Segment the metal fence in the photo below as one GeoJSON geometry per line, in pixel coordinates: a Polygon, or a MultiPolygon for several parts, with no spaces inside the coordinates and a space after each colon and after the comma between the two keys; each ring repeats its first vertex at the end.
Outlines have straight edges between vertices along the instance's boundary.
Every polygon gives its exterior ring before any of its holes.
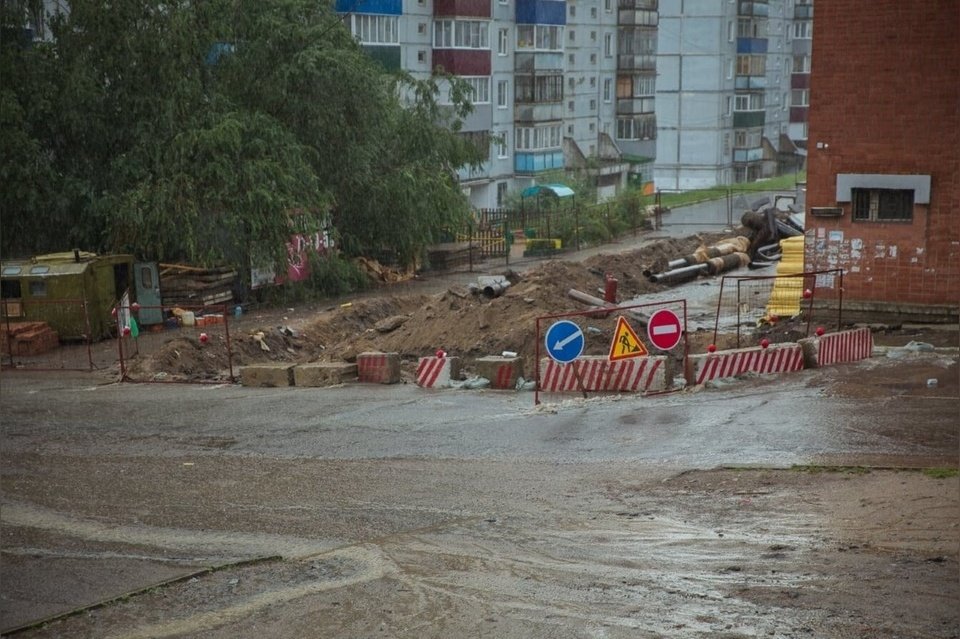
{"type": "Polygon", "coordinates": [[[47,300],[33,299],[2,300],[0,331],[0,354],[4,368],[19,370],[48,371],[78,370],[85,371],[110,368],[116,364],[115,353],[106,348],[110,341],[101,341],[91,336],[91,307],[84,299],[47,300]]]}
{"type": "Polygon", "coordinates": [[[838,289],[842,291],[843,269],[832,269],[784,275],[760,276],[722,276],[714,332],[714,345],[721,333],[736,333],[736,347],[741,347],[743,329],[749,326],[751,335],[761,335],[772,343],[792,342],[797,339],[810,336],[817,326],[840,328],[842,320],[842,292],[835,305],[828,307],[816,304],[817,296],[817,283],[825,278],[838,282],[838,289]]]}

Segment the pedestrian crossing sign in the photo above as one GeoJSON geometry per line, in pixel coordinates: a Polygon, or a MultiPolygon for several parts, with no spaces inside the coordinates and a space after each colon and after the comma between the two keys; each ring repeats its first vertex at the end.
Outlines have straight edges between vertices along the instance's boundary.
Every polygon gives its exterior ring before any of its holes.
{"type": "Polygon", "coordinates": [[[648,352],[646,348],[627,321],[623,316],[619,316],[613,339],[611,343],[609,354],[609,361],[616,361],[636,357],[648,356],[648,352]]]}

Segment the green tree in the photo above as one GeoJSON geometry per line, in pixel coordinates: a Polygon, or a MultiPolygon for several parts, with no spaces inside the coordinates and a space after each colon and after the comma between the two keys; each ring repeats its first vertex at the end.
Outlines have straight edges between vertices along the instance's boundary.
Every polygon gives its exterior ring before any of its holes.
{"type": "MultiPolygon", "coordinates": [[[[52,24],[53,42],[29,44],[17,36],[34,2],[6,0],[0,7],[4,37],[0,47],[0,140],[5,150],[0,160],[0,177],[18,188],[3,190],[3,251],[80,248],[131,251],[145,258],[243,262],[252,247],[273,251],[279,262],[291,230],[290,213],[297,212],[297,230],[312,231],[332,213],[343,247],[352,255],[390,247],[407,261],[468,208],[455,180],[455,167],[481,160],[476,149],[456,135],[457,124],[470,105],[462,98],[451,109],[437,105],[437,81],[389,75],[366,56],[328,5],[306,0],[210,0],[202,2],[148,0],[136,3],[71,2],[70,14],[52,24]]],[[[464,98],[462,84],[454,82],[454,97],[464,98]]]]}

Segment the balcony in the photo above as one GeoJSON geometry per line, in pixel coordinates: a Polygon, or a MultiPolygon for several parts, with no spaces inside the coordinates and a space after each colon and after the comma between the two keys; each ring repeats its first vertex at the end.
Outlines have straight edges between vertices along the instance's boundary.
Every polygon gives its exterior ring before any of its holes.
{"type": "Polygon", "coordinates": [[[434,0],[434,10],[433,15],[436,17],[466,17],[491,18],[491,4],[490,0],[434,0]]]}
{"type": "Polygon", "coordinates": [[[737,54],[766,54],[768,51],[768,40],[765,38],[753,38],[739,37],[737,40],[737,54]]]}
{"type": "Polygon", "coordinates": [[[514,56],[514,67],[515,73],[535,73],[540,74],[544,72],[549,72],[562,73],[564,68],[564,57],[563,52],[545,51],[539,52],[516,52],[514,56]]]}
{"type": "Polygon", "coordinates": [[[738,163],[753,162],[763,160],[763,147],[756,147],[758,148],[744,149],[733,149],[733,161],[738,163]]]}
{"type": "Polygon", "coordinates": [[[480,180],[488,180],[490,177],[489,162],[484,162],[478,167],[472,167],[468,166],[462,167],[457,170],[457,175],[460,182],[462,183],[480,180]]]}
{"type": "Polygon", "coordinates": [[[566,3],[558,0],[517,0],[515,14],[515,21],[519,24],[535,24],[566,25],[566,3]]]}
{"type": "Polygon", "coordinates": [[[356,0],[336,0],[336,12],[343,13],[378,14],[387,15],[402,15],[402,0],[365,0],[361,3],[356,2],[356,0]]]}
{"type": "Polygon", "coordinates": [[[656,71],[656,55],[642,54],[638,55],[622,54],[617,56],[617,65],[618,70],[627,71],[656,71]]]}
{"type": "Polygon", "coordinates": [[[399,45],[362,45],[362,49],[368,56],[381,64],[387,71],[398,71],[401,67],[401,49],[399,45]]]}
{"type": "Polygon", "coordinates": [[[554,102],[552,103],[516,103],[514,109],[514,118],[516,123],[526,125],[531,125],[538,122],[554,121],[561,120],[563,116],[563,102],[554,102]]]}
{"type": "Polygon", "coordinates": [[[764,126],[765,121],[765,110],[758,111],[738,111],[734,112],[733,121],[734,128],[752,128],[764,126]]]}
{"type": "Polygon", "coordinates": [[[432,60],[434,69],[441,67],[447,72],[457,75],[466,76],[489,76],[491,72],[491,50],[477,49],[432,49],[432,60]]]}
{"type": "Polygon", "coordinates": [[[767,86],[767,80],[765,76],[744,76],[738,75],[735,79],[735,87],[737,90],[760,89],[765,89],[767,86]]]}
{"type": "Polygon", "coordinates": [[[652,97],[639,97],[637,98],[618,98],[616,104],[616,111],[617,115],[635,115],[655,113],[655,99],[652,97]]]}
{"type": "Polygon", "coordinates": [[[658,24],[658,14],[656,11],[625,9],[620,8],[618,15],[617,24],[621,26],[627,26],[656,27],[658,24]]]}
{"type": "Polygon", "coordinates": [[[793,73],[791,76],[791,89],[806,89],[810,88],[810,81],[811,77],[809,73],[793,73]]]}
{"type": "Polygon", "coordinates": [[[808,122],[808,114],[809,106],[790,106],[790,123],[808,122]]]}
{"type": "Polygon", "coordinates": [[[738,7],[738,16],[746,16],[769,17],[769,7],[767,2],[749,1],[741,0],[738,7]]]}
{"type": "Polygon", "coordinates": [[[530,174],[557,169],[564,169],[564,158],[562,150],[550,150],[552,151],[532,152],[516,152],[514,169],[517,174],[530,174]]]}
{"type": "Polygon", "coordinates": [[[794,19],[813,19],[814,9],[813,5],[796,5],[794,11],[794,19]]]}
{"type": "Polygon", "coordinates": [[[632,10],[636,9],[641,10],[651,10],[656,11],[658,8],[658,0],[618,0],[618,10],[632,10]]]}

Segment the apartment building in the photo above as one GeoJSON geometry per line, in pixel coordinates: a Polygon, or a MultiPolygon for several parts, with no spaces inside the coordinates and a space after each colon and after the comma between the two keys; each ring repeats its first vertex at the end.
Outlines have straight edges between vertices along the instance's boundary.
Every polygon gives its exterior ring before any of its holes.
{"type": "Polygon", "coordinates": [[[813,0],[407,0],[337,0],[336,7],[364,47],[387,67],[425,74],[438,67],[465,78],[474,86],[476,110],[465,125],[466,134],[489,140],[489,158],[480,169],[459,171],[463,187],[476,207],[498,207],[508,192],[536,184],[546,171],[579,169],[594,179],[601,197],[613,196],[630,182],[666,189],[686,189],[756,180],[802,166],[809,88],[813,0]]]}
{"type": "Polygon", "coordinates": [[[803,135],[808,91],[791,92],[795,82],[801,90],[809,86],[809,57],[805,67],[800,66],[794,79],[794,59],[797,49],[809,56],[808,40],[812,31],[812,0],[660,0],[659,9],[656,109],[658,131],[654,180],[660,189],[681,190],[752,181],[797,168],[802,162],[801,145],[796,142],[803,135]],[[792,110],[793,100],[804,100],[802,109],[792,110]],[[798,15],[803,26],[797,28],[798,15]]]}

